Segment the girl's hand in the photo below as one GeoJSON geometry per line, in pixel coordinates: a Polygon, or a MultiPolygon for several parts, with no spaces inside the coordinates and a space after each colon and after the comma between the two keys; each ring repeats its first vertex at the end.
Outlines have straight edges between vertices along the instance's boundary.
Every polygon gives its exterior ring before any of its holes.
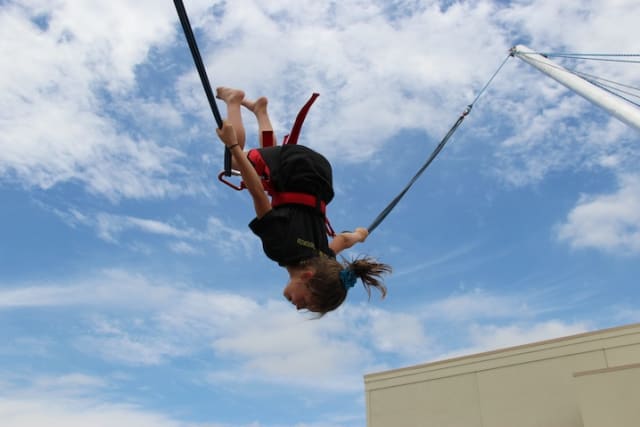
{"type": "Polygon", "coordinates": [[[365,241],[369,233],[367,229],[362,227],[358,227],[352,232],[344,232],[337,235],[332,240],[329,244],[329,246],[334,252],[336,254],[340,253],[342,250],[347,249],[358,243],[365,241]]]}
{"type": "Polygon", "coordinates": [[[359,227],[355,229],[354,233],[359,235],[360,237],[360,242],[364,242],[368,236],[369,234],[368,230],[367,229],[362,227],[359,227]]]}
{"type": "Polygon", "coordinates": [[[224,119],[223,124],[221,129],[216,129],[217,134],[223,143],[227,146],[231,146],[235,144],[238,144],[236,135],[235,130],[230,122],[224,119]]]}

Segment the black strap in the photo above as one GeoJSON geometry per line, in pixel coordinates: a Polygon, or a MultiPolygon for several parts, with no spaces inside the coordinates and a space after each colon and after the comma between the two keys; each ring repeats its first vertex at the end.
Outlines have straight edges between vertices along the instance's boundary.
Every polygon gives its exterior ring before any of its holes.
{"type": "MultiPolygon", "coordinates": [[[[212,112],[216,121],[218,129],[222,129],[222,118],[218,109],[208,77],[194,35],[182,0],[174,0],[175,6],[196,67],[204,90],[206,95],[212,112]]],[[[224,170],[226,176],[231,176],[231,151],[225,147],[224,162],[224,170]]]]}
{"type": "Polygon", "coordinates": [[[450,138],[460,125],[466,116],[470,111],[473,106],[469,105],[443,139],[434,150],[424,165],[419,170],[400,193],[387,205],[368,228],[368,232],[371,233],[386,217],[393,209],[417,180],[444,147],[450,138]]]}
{"type": "Polygon", "coordinates": [[[381,212],[368,228],[368,232],[371,233],[386,217],[393,209],[425,170],[431,163],[444,147],[449,139],[462,123],[465,117],[470,113],[473,106],[484,92],[508,60],[514,54],[510,53],[504,60],[488,81],[480,91],[472,103],[468,105],[464,112],[460,116],[449,131],[434,150],[426,162],[413,177],[406,186],[381,212]]]}

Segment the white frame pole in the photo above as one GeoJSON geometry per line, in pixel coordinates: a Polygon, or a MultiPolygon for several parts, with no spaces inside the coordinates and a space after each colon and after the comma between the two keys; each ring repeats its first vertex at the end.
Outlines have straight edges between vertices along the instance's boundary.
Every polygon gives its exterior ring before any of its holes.
{"type": "Polygon", "coordinates": [[[640,131],[640,109],[634,105],[592,84],[553,62],[541,55],[537,54],[524,45],[517,45],[511,49],[511,53],[519,58],[570,89],[574,91],[589,101],[601,107],[618,119],[639,131],[640,131]]]}

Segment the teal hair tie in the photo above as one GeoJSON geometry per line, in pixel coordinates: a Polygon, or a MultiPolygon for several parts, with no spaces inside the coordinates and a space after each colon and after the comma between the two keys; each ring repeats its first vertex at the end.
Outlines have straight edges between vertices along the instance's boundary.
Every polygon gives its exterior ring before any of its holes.
{"type": "Polygon", "coordinates": [[[347,290],[354,286],[356,282],[358,277],[352,269],[346,268],[340,271],[340,279],[346,291],[347,290]]]}

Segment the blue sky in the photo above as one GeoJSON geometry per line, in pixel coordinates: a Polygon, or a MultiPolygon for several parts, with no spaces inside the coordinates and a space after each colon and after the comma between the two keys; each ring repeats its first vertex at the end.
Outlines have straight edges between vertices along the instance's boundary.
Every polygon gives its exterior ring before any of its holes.
{"type": "MultiPolygon", "coordinates": [[[[460,355],[640,321],[638,278],[640,274],[640,133],[606,114],[517,59],[510,59],[439,157],[385,222],[348,255],[370,254],[394,266],[383,302],[356,287],[343,307],[318,321],[294,310],[280,295],[287,274],[262,255],[259,242],[246,227],[253,216],[247,194],[234,192],[215,181],[222,163],[222,146],[171,1],[102,1],[0,1],[0,281],[0,419],[5,427],[42,426],[329,427],[366,425],[363,374],[460,355]]],[[[287,0],[185,1],[212,84],[244,88],[249,97],[268,95],[276,132],[282,137],[312,91],[322,94],[308,116],[300,141],[324,153],[333,163],[336,197],[328,212],[337,231],[368,225],[415,172],[516,43],[544,52],[637,53],[639,3],[629,0],[560,3],[552,0],[451,2],[346,0],[338,2],[287,0]]],[[[637,65],[586,61],[562,64],[638,87],[637,65]]],[[[247,114],[248,140],[255,145],[256,125],[247,114]]]]}

